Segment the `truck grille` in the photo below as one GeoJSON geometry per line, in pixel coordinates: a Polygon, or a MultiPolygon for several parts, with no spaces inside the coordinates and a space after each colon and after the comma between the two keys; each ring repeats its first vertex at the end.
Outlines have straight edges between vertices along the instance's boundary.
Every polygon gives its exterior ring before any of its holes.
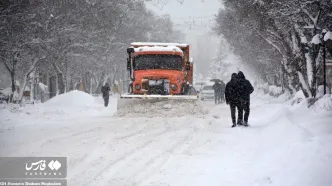
{"type": "Polygon", "coordinates": [[[159,79],[157,80],[149,80],[148,83],[148,94],[152,94],[169,95],[170,93],[170,81],[167,79],[159,79]]]}

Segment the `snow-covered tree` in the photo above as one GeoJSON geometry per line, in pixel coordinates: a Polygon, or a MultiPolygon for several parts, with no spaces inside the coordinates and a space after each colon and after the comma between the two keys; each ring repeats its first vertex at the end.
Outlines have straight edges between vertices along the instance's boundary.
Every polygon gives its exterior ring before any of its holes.
{"type": "Polygon", "coordinates": [[[296,0],[292,1],[282,0],[263,0],[259,1],[251,0],[224,0],[225,9],[221,9],[216,20],[216,32],[223,35],[234,49],[235,53],[242,57],[251,66],[260,74],[266,76],[266,72],[274,74],[281,82],[282,86],[294,93],[297,89],[301,89],[306,97],[315,97],[317,86],[319,83],[317,79],[319,75],[318,71],[321,70],[322,62],[322,47],[319,45],[323,38],[324,30],[331,30],[331,13],[332,4],[330,0],[296,0]]]}
{"type": "Polygon", "coordinates": [[[112,81],[126,78],[126,49],[131,42],[142,41],[176,42],[181,39],[181,33],[173,29],[173,25],[170,19],[157,17],[146,8],[144,1],[130,0],[123,0],[111,1],[107,0],[93,1],[80,1],[76,0],[70,1],[60,0],[56,1],[46,0],[1,0],[0,5],[0,54],[0,60],[4,65],[11,76],[12,86],[12,92],[16,89],[14,83],[18,79],[23,87],[29,79],[34,77],[29,74],[49,73],[55,74],[59,94],[74,89],[76,84],[83,84],[86,92],[92,92],[99,93],[101,85],[107,81],[112,81]]]}

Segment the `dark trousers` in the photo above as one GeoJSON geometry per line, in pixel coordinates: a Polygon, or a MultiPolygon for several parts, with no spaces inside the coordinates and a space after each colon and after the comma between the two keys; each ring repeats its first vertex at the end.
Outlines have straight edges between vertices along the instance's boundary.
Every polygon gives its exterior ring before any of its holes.
{"type": "Polygon", "coordinates": [[[250,101],[246,101],[246,102],[242,104],[242,108],[244,112],[244,122],[248,122],[248,120],[250,112],[250,101]]]}
{"type": "Polygon", "coordinates": [[[222,92],[220,95],[220,101],[221,103],[225,101],[224,97],[224,93],[222,92]]]}
{"type": "Polygon", "coordinates": [[[236,122],[236,107],[238,111],[238,123],[241,122],[242,122],[243,112],[243,110],[240,103],[234,103],[230,102],[230,106],[231,112],[232,123],[235,124],[236,122]]]}
{"type": "Polygon", "coordinates": [[[216,93],[215,94],[215,104],[219,104],[220,102],[220,94],[216,93]]]}
{"type": "Polygon", "coordinates": [[[104,102],[104,106],[107,107],[109,102],[109,95],[107,96],[103,96],[104,102]]]}

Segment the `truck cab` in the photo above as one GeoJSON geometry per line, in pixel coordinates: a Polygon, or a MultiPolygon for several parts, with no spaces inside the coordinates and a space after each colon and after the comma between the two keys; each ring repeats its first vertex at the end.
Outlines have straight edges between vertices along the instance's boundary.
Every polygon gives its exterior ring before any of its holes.
{"type": "Polygon", "coordinates": [[[127,68],[130,74],[131,82],[129,89],[129,94],[144,95],[183,95],[188,94],[190,85],[192,85],[193,75],[193,65],[189,58],[189,45],[185,44],[171,43],[131,43],[131,47],[127,49],[128,56],[127,63],[127,68]]]}

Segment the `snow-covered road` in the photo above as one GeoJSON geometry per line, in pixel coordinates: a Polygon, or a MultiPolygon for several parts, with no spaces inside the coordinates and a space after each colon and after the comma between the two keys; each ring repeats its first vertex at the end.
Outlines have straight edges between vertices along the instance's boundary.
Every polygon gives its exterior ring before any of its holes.
{"type": "Polygon", "coordinates": [[[189,116],[177,117],[122,117],[112,116],[115,108],[116,99],[111,99],[110,108],[96,108],[97,112],[69,117],[47,119],[28,115],[28,119],[4,117],[1,121],[0,142],[0,156],[64,156],[68,158],[68,185],[108,185],[112,186],[137,185],[170,185],[175,186],[192,185],[224,185],[231,186],[272,185],[295,186],[332,186],[332,124],[332,114],[327,112],[323,113],[318,113],[305,109],[292,107],[282,104],[273,104],[258,100],[253,100],[252,105],[250,122],[252,126],[248,128],[241,127],[231,128],[231,124],[229,107],[224,104],[216,106],[211,102],[202,103],[210,112],[202,117],[189,116]],[[14,123],[19,121],[25,124],[13,125],[7,123],[14,123]]]}

